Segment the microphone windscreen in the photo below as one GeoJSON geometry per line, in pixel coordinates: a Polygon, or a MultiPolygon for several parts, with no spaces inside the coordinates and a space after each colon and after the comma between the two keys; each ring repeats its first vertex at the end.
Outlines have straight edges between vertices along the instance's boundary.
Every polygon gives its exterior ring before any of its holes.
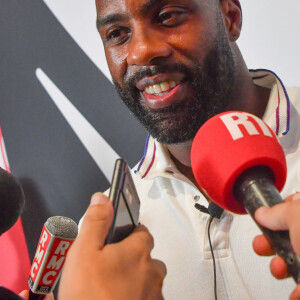
{"type": "Polygon", "coordinates": [[[19,217],[23,211],[25,200],[24,193],[22,188],[20,184],[13,175],[1,168],[0,169],[0,235],[6,231],[15,224],[19,217]]]}
{"type": "Polygon", "coordinates": [[[234,111],[219,114],[208,120],[200,129],[196,135],[193,142],[191,152],[191,162],[194,175],[198,184],[209,198],[220,206],[227,210],[237,213],[244,214],[246,212],[243,206],[234,196],[233,190],[235,182],[243,172],[255,166],[265,166],[271,169],[274,175],[274,184],[279,191],[281,191],[285,183],[287,171],[285,156],[283,150],[278,141],[276,136],[267,124],[257,117],[248,113],[234,111]]]}
{"type": "Polygon", "coordinates": [[[8,289],[4,287],[0,286],[0,299],[3,300],[24,300],[24,299],[8,289]]]}

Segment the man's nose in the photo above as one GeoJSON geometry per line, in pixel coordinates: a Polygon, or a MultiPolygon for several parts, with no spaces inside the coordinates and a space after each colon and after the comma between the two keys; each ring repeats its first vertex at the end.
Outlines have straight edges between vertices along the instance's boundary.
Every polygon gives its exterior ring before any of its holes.
{"type": "Polygon", "coordinates": [[[157,31],[153,30],[148,30],[144,28],[138,31],[134,32],[129,43],[129,46],[127,60],[128,65],[133,65],[146,66],[158,64],[160,60],[166,58],[170,56],[172,52],[171,46],[167,42],[163,35],[157,31]]]}

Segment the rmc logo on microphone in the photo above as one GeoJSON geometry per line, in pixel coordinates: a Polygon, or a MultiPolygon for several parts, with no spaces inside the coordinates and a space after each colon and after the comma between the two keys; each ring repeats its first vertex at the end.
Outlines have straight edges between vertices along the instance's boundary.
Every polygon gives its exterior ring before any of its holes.
{"type": "Polygon", "coordinates": [[[245,133],[251,136],[258,135],[262,134],[258,131],[258,127],[265,136],[273,138],[272,132],[268,127],[262,120],[255,116],[244,112],[233,112],[231,113],[227,113],[220,116],[220,118],[224,124],[231,136],[233,140],[237,140],[245,137],[245,133]],[[242,128],[244,129],[242,132],[242,128]]]}
{"type": "Polygon", "coordinates": [[[41,235],[34,259],[32,265],[30,273],[28,282],[31,289],[34,293],[50,293],[58,280],[65,258],[73,240],[69,240],[60,238],[56,236],[51,235],[44,225],[41,235]]]}

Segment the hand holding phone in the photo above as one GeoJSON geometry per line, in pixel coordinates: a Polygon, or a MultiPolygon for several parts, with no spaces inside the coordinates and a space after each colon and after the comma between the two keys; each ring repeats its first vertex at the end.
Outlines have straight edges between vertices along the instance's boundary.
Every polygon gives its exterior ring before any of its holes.
{"type": "Polygon", "coordinates": [[[115,165],[111,186],[109,197],[113,204],[114,208],[114,216],[113,221],[106,239],[106,244],[118,242],[128,236],[138,224],[140,204],[140,202],[131,174],[130,170],[125,160],[121,159],[117,159],[115,165]]]}

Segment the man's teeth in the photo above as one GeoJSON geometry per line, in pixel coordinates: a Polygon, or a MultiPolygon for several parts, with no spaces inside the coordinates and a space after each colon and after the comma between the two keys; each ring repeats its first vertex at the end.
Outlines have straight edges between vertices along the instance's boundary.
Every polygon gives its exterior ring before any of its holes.
{"type": "Polygon", "coordinates": [[[145,89],[145,91],[150,94],[159,94],[163,92],[165,92],[176,86],[176,85],[175,81],[170,81],[168,82],[161,82],[163,83],[147,86],[145,89]]]}

